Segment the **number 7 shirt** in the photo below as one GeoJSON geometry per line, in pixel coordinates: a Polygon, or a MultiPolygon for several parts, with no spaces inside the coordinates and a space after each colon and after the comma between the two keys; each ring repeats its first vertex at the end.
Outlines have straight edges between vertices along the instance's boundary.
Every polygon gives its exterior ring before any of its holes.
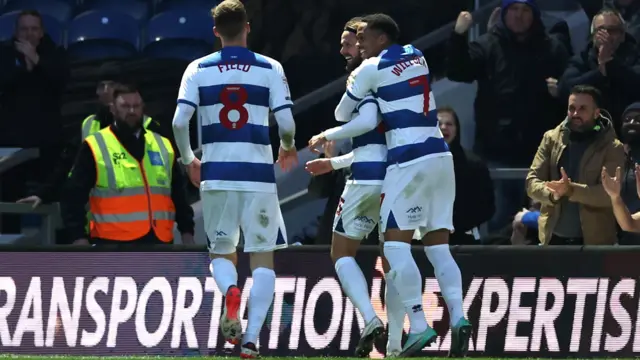
{"type": "MultiPolygon", "coordinates": [[[[269,118],[270,110],[275,113],[292,107],[291,97],[282,65],[276,60],[253,52],[243,47],[225,47],[219,51],[192,62],[184,73],[178,96],[178,103],[187,104],[198,109],[202,136],[202,164],[201,173],[202,179],[201,190],[257,191],[275,193],[276,189],[273,157],[269,133],[269,118]]],[[[289,131],[296,128],[292,118],[289,131]]],[[[280,129],[284,125],[278,121],[280,129]]]]}
{"type": "Polygon", "coordinates": [[[439,128],[435,101],[430,87],[429,68],[421,52],[411,45],[392,45],[376,57],[366,59],[348,78],[346,91],[335,111],[336,120],[342,121],[349,116],[358,102],[371,92],[377,100],[385,128],[388,151],[387,164],[405,166],[430,158],[451,154],[439,128]]]}

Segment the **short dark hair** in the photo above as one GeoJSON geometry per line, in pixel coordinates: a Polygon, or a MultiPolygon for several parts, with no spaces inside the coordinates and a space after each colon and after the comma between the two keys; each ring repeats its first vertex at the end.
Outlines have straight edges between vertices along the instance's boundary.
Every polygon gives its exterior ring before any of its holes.
{"type": "Polygon", "coordinates": [[[211,10],[211,13],[214,20],[214,25],[221,37],[232,39],[238,37],[242,32],[248,20],[248,17],[244,6],[242,2],[238,0],[224,0],[211,10]]]}
{"type": "Polygon", "coordinates": [[[348,31],[353,33],[357,32],[357,26],[358,24],[363,22],[363,18],[359,16],[358,17],[354,17],[347,21],[343,29],[343,31],[348,31]]]}
{"type": "Polygon", "coordinates": [[[602,96],[600,91],[596,88],[590,85],[575,85],[571,90],[570,95],[576,95],[580,94],[589,95],[593,100],[597,107],[600,107],[602,96]]]}
{"type": "Polygon", "coordinates": [[[454,119],[457,127],[459,123],[459,119],[457,114],[455,110],[451,106],[445,105],[446,106],[441,106],[436,109],[437,113],[447,113],[451,114],[454,119]]]}
{"type": "Polygon", "coordinates": [[[44,26],[42,16],[39,11],[38,11],[34,9],[28,9],[20,12],[16,20],[15,26],[17,30],[19,23],[20,19],[25,16],[30,16],[38,18],[40,23],[41,28],[45,29],[44,28],[44,26]]]}
{"type": "Polygon", "coordinates": [[[115,100],[116,99],[120,96],[124,94],[128,94],[139,93],[139,91],[137,87],[133,84],[124,84],[118,83],[114,88],[113,95],[113,99],[115,100]]]}
{"type": "Polygon", "coordinates": [[[382,13],[378,13],[365,16],[365,17],[361,20],[367,24],[367,29],[372,29],[384,33],[388,37],[389,41],[394,43],[398,41],[400,35],[400,31],[399,27],[395,21],[388,15],[382,13]]]}

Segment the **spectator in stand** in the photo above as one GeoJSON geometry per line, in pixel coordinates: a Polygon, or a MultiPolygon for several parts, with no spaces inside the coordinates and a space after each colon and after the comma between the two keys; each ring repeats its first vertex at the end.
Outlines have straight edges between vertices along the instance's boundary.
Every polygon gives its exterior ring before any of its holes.
{"type": "Polygon", "coordinates": [[[632,36],[626,36],[624,24],[620,14],[614,10],[604,9],[593,18],[591,29],[592,40],[584,51],[573,58],[561,79],[559,85],[561,95],[565,97],[569,94],[570,89],[579,84],[588,84],[600,90],[603,94],[602,107],[610,112],[616,131],[619,131],[623,111],[630,104],[640,99],[640,94],[637,90],[640,85],[640,52],[635,41],[632,36]]]}
{"type": "Polygon", "coordinates": [[[455,173],[456,193],[453,215],[453,224],[456,231],[450,236],[449,245],[479,245],[479,226],[491,219],[495,211],[494,193],[492,181],[488,167],[484,163],[477,155],[461,146],[460,134],[461,130],[459,119],[454,109],[447,107],[441,107],[436,111],[441,130],[453,156],[455,173]]]}
{"type": "MultiPolygon", "coordinates": [[[[470,83],[477,80],[478,88],[474,106],[476,126],[474,150],[493,167],[527,167],[544,132],[554,125],[563,112],[561,104],[556,98],[556,79],[562,75],[569,57],[567,50],[559,40],[547,36],[540,16],[540,12],[534,0],[502,0],[501,18],[494,28],[469,45],[466,33],[473,23],[470,12],[462,12],[457,19],[447,50],[447,75],[451,80],[470,83]]],[[[496,213],[488,225],[490,231],[504,227],[521,207],[520,199],[524,198],[524,182],[515,180],[495,182],[496,213]]]]}
{"type": "MultiPolygon", "coordinates": [[[[44,30],[41,15],[36,11],[30,10],[21,12],[16,22],[14,38],[0,45],[0,147],[39,148],[40,158],[20,165],[3,174],[2,201],[14,201],[27,192],[28,182],[42,179],[48,174],[61,149],[61,100],[69,75],[69,70],[64,49],[58,48],[44,30]]],[[[4,233],[20,233],[20,217],[4,215],[2,224],[4,233]]]]}
{"type": "Polygon", "coordinates": [[[624,153],[623,146],[616,138],[611,121],[600,114],[600,92],[592,86],[581,85],[573,88],[569,97],[567,117],[561,124],[545,133],[529,171],[526,181],[528,195],[534,200],[541,203],[541,213],[539,219],[539,239],[542,244],[565,245],[611,245],[617,242],[617,231],[610,201],[601,183],[600,173],[603,166],[613,170],[624,164],[624,153]]]}
{"type": "Polygon", "coordinates": [[[592,19],[602,8],[615,10],[619,12],[626,23],[627,33],[634,37],[637,43],[640,43],[640,1],[636,0],[579,0],[579,2],[589,19],[592,19]]]}
{"type": "MultiPolygon", "coordinates": [[[[621,190],[619,194],[627,209],[632,213],[640,212],[640,198],[638,194],[637,179],[635,175],[635,168],[636,164],[640,164],[640,101],[630,105],[623,113],[621,131],[621,137],[626,155],[626,160],[622,171],[620,180],[621,184],[621,190]]],[[[640,234],[629,232],[622,230],[619,235],[619,243],[622,245],[640,245],[640,234]]]]}

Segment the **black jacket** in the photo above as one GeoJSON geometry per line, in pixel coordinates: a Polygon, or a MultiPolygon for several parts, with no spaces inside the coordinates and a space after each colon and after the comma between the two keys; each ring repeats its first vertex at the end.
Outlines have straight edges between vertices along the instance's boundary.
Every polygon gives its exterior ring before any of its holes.
{"type": "MultiPolygon", "coordinates": [[[[94,158],[87,143],[83,142],[79,150],[77,158],[73,167],[73,171],[66,184],[61,205],[63,221],[72,240],[88,237],[85,232],[86,214],[86,205],[89,201],[89,195],[96,182],[96,167],[94,158]]],[[[180,233],[194,234],[193,210],[187,200],[184,176],[178,164],[174,161],[173,167],[171,196],[176,209],[176,222],[180,233]]],[[[127,130],[121,130],[111,124],[111,129],[122,144],[132,156],[141,161],[144,155],[144,138],[142,134],[137,137],[127,130]]],[[[151,230],[146,236],[136,240],[146,242],[161,242],[151,230]]]]}
{"type": "Polygon", "coordinates": [[[557,125],[564,115],[564,104],[550,95],[547,88],[546,79],[550,77],[559,79],[565,68],[569,57],[566,47],[555,37],[549,37],[545,32],[542,22],[539,18],[534,21],[529,37],[523,42],[518,42],[503,23],[499,23],[487,33],[479,37],[477,41],[468,43],[467,35],[452,34],[447,47],[447,75],[450,80],[469,83],[477,80],[478,88],[474,105],[476,125],[475,142],[474,150],[486,160],[501,162],[509,166],[528,167],[542,137],[545,131],[557,125]]]}
{"type": "Polygon", "coordinates": [[[593,43],[589,43],[586,49],[572,58],[559,84],[561,94],[566,98],[569,94],[572,87],[576,85],[590,85],[599,89],[603,96],[601,107],[609,111],[612,117],[616,131],[619,132],[622,113],[627,106],[636,101],[640,101],[640,93],[638,89],[640,85],[640,53],[632,36],[626,36],[625,40],[616,51],[612,60],[606,63],[606,76],[599,72],[597,58],[597,49],[594,48],[593,43]]]}
{"type": "MultiPolygon", "coordinates": [[[[77,135],[67,141],[55,164],[54,168],[49,174],[46,180],[37,187],[33,194],[41,198],[43,202],[48,203],[59,200],[62,191],[68,178],[68,175],[71,170],[83,141],[81,137],[81,129],[79,125],[77,135]]],[[[113,116],[108,107],[100,106],[95,114],[96,119],[100,122],[100,128],[103,129],[113,124],[113,116]]],[[[147,129],[166,137],[162,132],[161,126],[157,121],[153,120],[147,129]]]]}
{"type": "Polygon", "coordinates": [[[476,155],[472,152],[462,148],[460,141],[461,128],[458,119],[454,117],[458,134],[449,145],[450,150],[453,156],[455,175],[456,195],[454,204],[453,221],[455,232],[451,234],[449,244],[454,245],[465,245],[480,244],[472,235],[466,234],[466,232],[490,220],[495,212],[495,204],[493,183],[487,165],[476,155]]]}
{"type": "Polygon", "coordinates": [[[60,111],[62,98],[69,75],[69,68],[64,50],[58,46],[45,34],[36,50],[40,58],[39,62],[31,72],[27,71],[25,57],[15,50],[14,39],[0,45],[0,145],[23,147],[42,147],[60,142],[60,136],[62,128],[60,111]]]}

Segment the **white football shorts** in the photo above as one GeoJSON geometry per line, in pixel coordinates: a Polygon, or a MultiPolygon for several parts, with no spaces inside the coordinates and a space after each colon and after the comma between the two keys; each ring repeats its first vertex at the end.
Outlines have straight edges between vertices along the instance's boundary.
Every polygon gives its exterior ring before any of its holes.
{"type": "Polygon", "coordinates": [[[380,217],[380,226],[382,233],[388,229],[415,230],[414,236],[420,238],[429,232],[440,229],[453,230],[453,207],[455,199],[455,176],[452,156],[448,154],[443,156],[430,158],[420,162],[403,167],[396,165],[390,166],[387,171],[382,190],[382,199],[380,217]]]}
{"type": "Polygon", "coordinates": [[[333,231],[348,238],[356,240],[362,240],[370,234],[378,223],[380,211],[380,198],[382,185],[368,185],[346,184],[338,205],[334,219],[333,227],[333,231]]]}
{"type": "Polygon", "coordinates": [[[244,237],[244,252],[248,253],[255,252],[267,252],[287,247],[286,229],[280,209],[278,195],[274,193],[235,191],[217,191],[209,190],[201,192],[204,225],[207,236],[207,242],[210,253],[224,255],[234,253],[239,242],[241,229],[244,237]]]}

